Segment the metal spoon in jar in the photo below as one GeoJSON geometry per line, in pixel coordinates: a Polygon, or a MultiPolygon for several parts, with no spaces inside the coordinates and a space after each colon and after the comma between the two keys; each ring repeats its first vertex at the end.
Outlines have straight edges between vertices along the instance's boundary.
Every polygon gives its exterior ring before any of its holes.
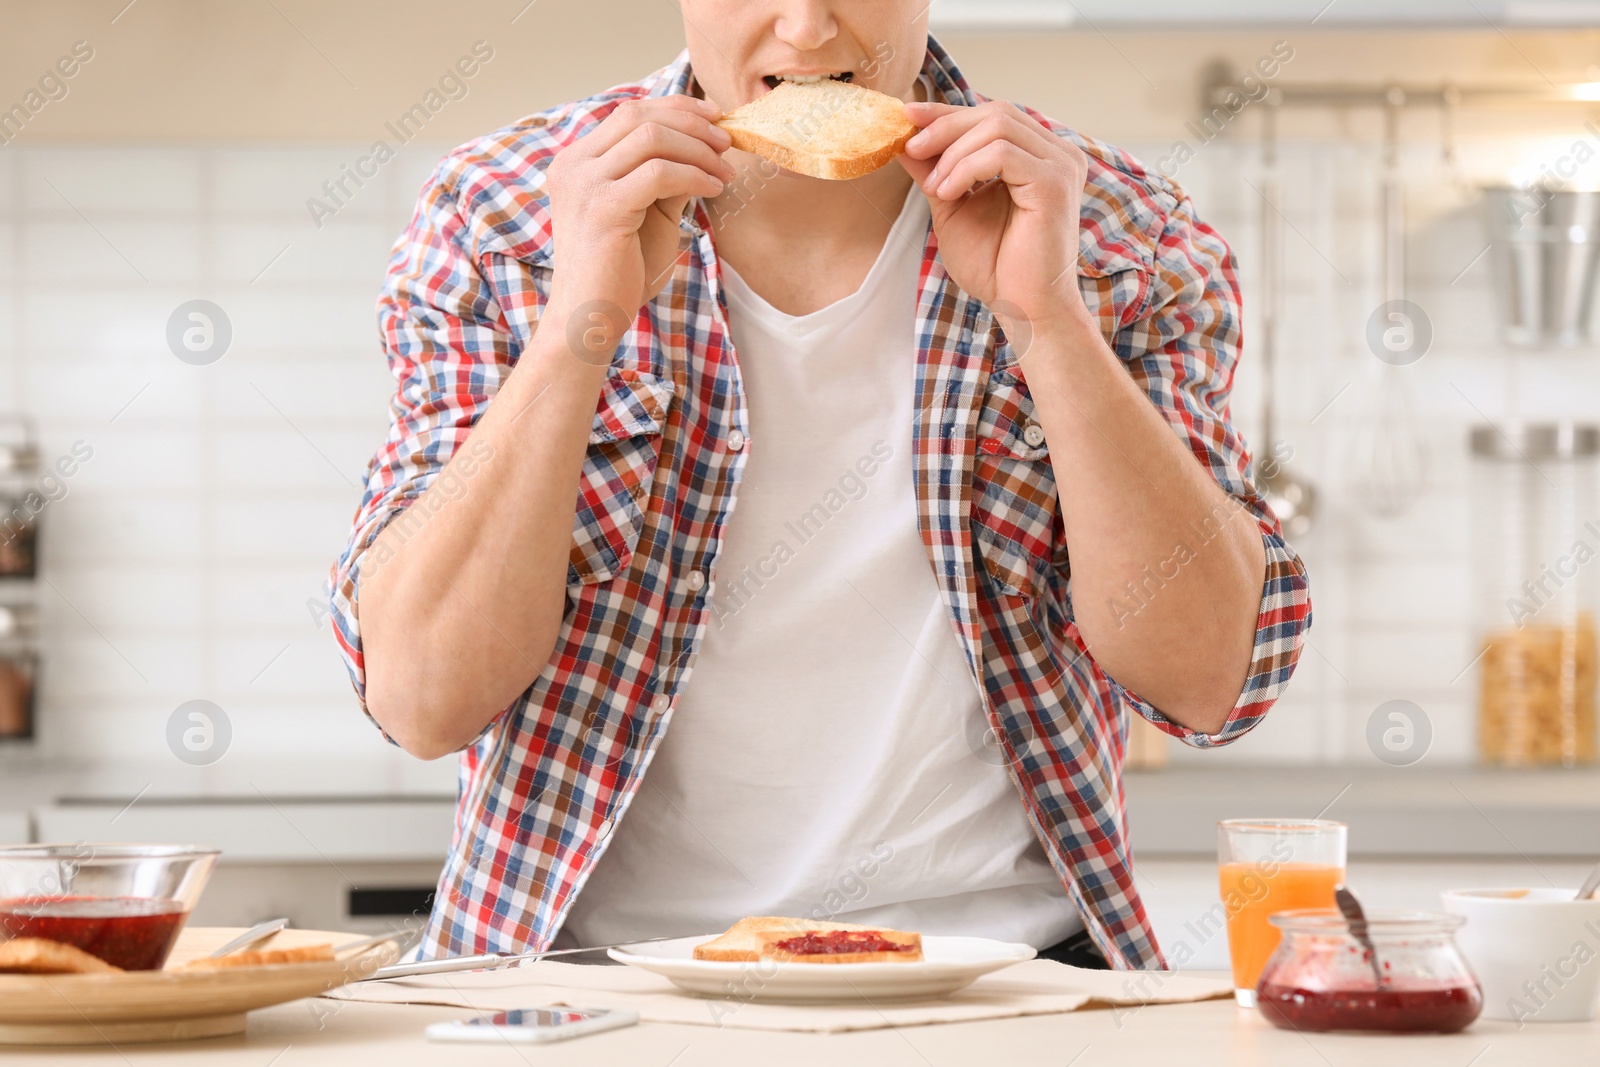
{"type": "Polygon", "coordinates": [[[1576,896],[1576,900],[1586,900],[1592,897],[1597,889],[1600,889],[1600,864],[1597,864],[1591,871],[1576,896]]]}
{"type": "Polygon", "coordinates": [[[1341,885],[1335,889],[1335,897],[1340,911],[1347,921],[1350,933],[1362,946],[1367,953],[1377,986],[1380,990],[1386,984],[1378,958],[1376,948],[1369,935],[1368,926],[1361,904],[1349,889],[1341,885]]]}

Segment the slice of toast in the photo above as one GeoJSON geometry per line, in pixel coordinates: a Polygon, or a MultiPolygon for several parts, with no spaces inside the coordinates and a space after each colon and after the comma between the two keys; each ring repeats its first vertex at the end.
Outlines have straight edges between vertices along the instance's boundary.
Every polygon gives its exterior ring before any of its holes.
{"type": "Polygon", "coordinates": [[[217,969],[260,966],[265,965],[333,961],[335,957],[332,945],[325,943],[282,949],[272,949],[238,952],[226,956],[213,958],[209,957],[192,960],[183,965],[183,969],[217,969]]]}
{"type": "Polygon", "coordinates": [[[850,180],[876,171],[900,155],[916,128],[905,118],[902,100],[850,83],[825,79],[811,84],[784,82],[757,99],[727,114],[717,124],[731,135],[733,147],[756,154],[788,170],[823,179],[850,180]]]}
{"type": "Polygon", "coordinates": [[[756,962],[764,959],[786,962],[822,963],[915,962],[923,960],[920,935],[857,924],[771,916],[745,918],[736,923],[721,936],[696,946],[693,951],[694,959],[724,962],[756,962]],[[904,951],[861,952],[798,952],[781,947],[783,942],[808,935],[851,934],[876,935],[896,944],[911,946],[904,951]]]}
{"type": "Polygon", "coordinates": [[[121,969],[69,944],[40,938],[14,938],[0,943],[0,973],[51,974],[97,974],[124,973],[121,969]]]}

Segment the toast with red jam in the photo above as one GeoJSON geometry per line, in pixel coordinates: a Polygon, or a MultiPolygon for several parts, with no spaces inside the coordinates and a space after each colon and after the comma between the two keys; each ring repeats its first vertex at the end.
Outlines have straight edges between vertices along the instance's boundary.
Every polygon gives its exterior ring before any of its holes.
{"type": "Polygon", "coordinates": [[[892,962],[921,962],[923,958],[920,934],[855,924],[779,917],[752,917],[741,920],[719,937],[694,947],[694,959],[727,962],[753,962],[764,961],[825,964],[892,962]]]}

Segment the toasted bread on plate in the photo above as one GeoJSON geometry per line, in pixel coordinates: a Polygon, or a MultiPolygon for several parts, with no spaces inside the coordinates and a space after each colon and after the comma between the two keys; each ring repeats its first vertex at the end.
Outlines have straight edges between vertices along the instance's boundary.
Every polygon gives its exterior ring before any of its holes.
{"type": "Polygon", "coordinates": [[[72,945],[41,938],[15,938],[0,943],[0,973],[53,974],[95,974],[124,973],[122,969],[106,962],[72,945]]]}
{"type": "Polygon", "coordinates": [[[696,946],[693,951],[694,959],[724,962],[754,962],[762,960],[813,963],[919,962],[923,959],[919,934],[849,923],[766,916],[742,919],[717,938],[696,946]],[[864,943],[870,938],[904,948],[863,951],[864,943]]]}
{"type": "Polygon", "coordinates": [[[205,957],[192,960],[182,966],[186,969],[215,969],[259,966],[263,965],[333,961],[335,957],[332,944],[317,944],[290,948],[237,952],[221,957],[205,957]]]}
{"type": "Polygon", "coordinates": [[[723,116],[717,124],[731,135],[733,147],[758,155],[790,171],[830,180],[849,180],[876,171],[900,155],[916,128],[905,118],[901,99],[843,81],[824,80],[810,83],[783,82],[759,98],[723,116]]]}

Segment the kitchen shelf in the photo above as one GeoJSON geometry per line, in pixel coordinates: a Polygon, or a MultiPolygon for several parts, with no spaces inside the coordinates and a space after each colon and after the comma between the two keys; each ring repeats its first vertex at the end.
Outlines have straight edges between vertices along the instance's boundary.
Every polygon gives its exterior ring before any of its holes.
{"type": "Polygon", "coordinates": [[[1256,27],[1292,27],[1304,30],[1350,27],[1447,27],[1539,29],[1591,25],[1600,22],[1592,5],[1528,0],[1238,0],[1148,0],[1134,5],[1121,0],[933,0],[930,17],[933,30],[970,30],[1140,28],[1166,26],[1245,28],[1256,27]]]}

